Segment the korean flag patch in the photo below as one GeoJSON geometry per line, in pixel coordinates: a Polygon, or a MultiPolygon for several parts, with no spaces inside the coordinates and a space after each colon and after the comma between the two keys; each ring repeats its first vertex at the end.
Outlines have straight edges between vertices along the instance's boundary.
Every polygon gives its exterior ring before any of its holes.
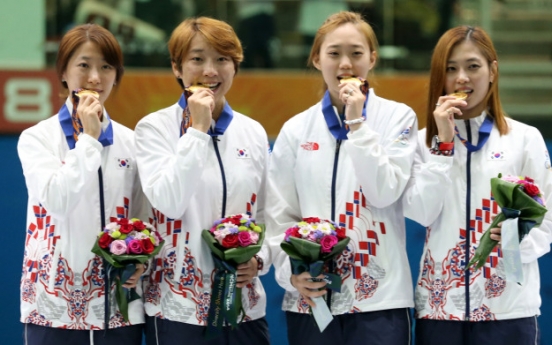
{"type": "Polygon", "coordinates": [[[130,158],[117,158],[117,161],[119,169],[132,169],[131,161],[130,158]]]}
{"type": "Polygon", "coordinates": [[[245,159],[250,158],[249,156],[249,152],[247,148],[236,148],[236,157],[240,159],[245,159]]]}
{"type": "Polygon", "coordinates": [[[490,151],[489,155],[488,160],[495,160],[493,161],[505,160],[505,152],[501,150],[492,150],[494,151],[490,151]]]}

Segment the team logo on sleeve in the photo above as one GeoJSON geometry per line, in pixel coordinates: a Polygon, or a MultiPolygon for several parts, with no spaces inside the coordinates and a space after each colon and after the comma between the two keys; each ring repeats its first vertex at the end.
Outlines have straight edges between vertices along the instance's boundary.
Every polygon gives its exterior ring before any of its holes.
{"type": "Polygon", "coordinates": [[[236,148],[236,157],[240,159],[243,159],[250,158],[249,154],[249,150],[246,148],[236,148]]]}
{"type": "Polygon", "coordinates": [[[408,143],[408,139],[410,135],[411,131],[411,127],[404,129],[400,134],[395,141],[396,142],[403,144],[401,145],[405,145],[408,143]]]}
{"type": "Polygon", "coordinates": [[[130,158],[117,158],[118,167],[121,169],[132,169],[131,162],[130,158]]]}
{"type": "Polygon", "coordinates": [[[548,170],[552,170],[550,157],[548,152],[549,151],[545,150],[545,168],[548,170]]]}
{"type": "Polygon", "coordinates": [[[488,160],[492,160],[496,161],[501,160],[505,160],[505,152],[501,150],[492,150],[489,155],[488,160]]]}

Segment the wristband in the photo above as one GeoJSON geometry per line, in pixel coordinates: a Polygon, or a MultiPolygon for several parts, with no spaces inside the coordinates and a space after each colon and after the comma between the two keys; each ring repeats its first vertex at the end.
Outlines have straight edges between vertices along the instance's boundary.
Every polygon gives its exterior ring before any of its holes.
{"type": "Polygon", "coordinates": [[[448,156],[452,156],[454,152],[454,141],[452,142],[441,142],[438,137],[438,135],[434,135],[432,142],[432,145],[430,149],[431,154],[448,156]]]}
{"type": "Polygon", "coordinates": [[[365,118],[363,117],[360,118],[352,120],[344,120],[344,122],[346,125],[350,125],[357,124],[361,123],[365,121],[365,118]]]}
{"type": "Polygon", "coordinates": [[[439,142],[438,147],[440,151],[449,151],[454,149],[454,142],[439,142]]]}
{"type": "Polygon", "coordinates": [[[260,271],[262,270],[264,266],[264,262],[263,262],[262,258],[257,255],[254,255],[255,259],[256,259],[258,264],[257,266],[257,270],[260,271]]]}

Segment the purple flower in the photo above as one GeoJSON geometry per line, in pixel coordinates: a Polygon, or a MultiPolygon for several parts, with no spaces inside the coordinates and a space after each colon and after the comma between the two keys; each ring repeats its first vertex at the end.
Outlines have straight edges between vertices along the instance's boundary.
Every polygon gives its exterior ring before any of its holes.
{"type": "Polygon", "coordinates": [[[542,198],[538,196],[533,196],[532,198],[537,201],[540,205],[545,206],[546,206],[543,198],[542,198]]]}
{"type": "Polygon", "coordinates": [[[318,230],[316,230],[313,234],[314,239],[318,240],[321,239],[324,235],[324,233],[322,231],[318,230]]]}

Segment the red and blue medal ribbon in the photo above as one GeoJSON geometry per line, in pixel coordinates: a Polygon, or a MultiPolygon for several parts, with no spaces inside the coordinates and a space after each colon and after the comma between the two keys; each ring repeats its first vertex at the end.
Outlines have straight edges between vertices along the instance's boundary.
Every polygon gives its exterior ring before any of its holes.
{"type": "Polygon", "coordinates": [[[479,132],[478,144],[475,146],[465,139],[460,136],[457,126],[455,126],[455,133],[458,138],[467,149],[469,153],[475,152],[482,148],[488,139],[493,126],[493,120],[491,116],[486,116],[485,120],[480,127],[479,132]]]}
{"type": "MultiPolygon", "coordinates": [[[[226,130],[230,124],[233,118],[233,111],[227,102],[226,102],[220,115],[216,123],[214,128],[210,128],[207,134],[213,137],[219,136],[223,135],[226,130]]],[[[180,98],[178,102],[179,106],[183,109],[183,112],[180,131],[180,136],[184,135],[188,128],[192,126],[192,120],[187,103],[187,99],[185,93],[183,93],[180,98]]]]}
{"type": "MultiPolygon", "coordinates": [[[[341,123],[336,116],[335,112],[332,105],[329,91],[327,90],[324,95],[322,102],[322,112],[326,121],[328,128],[336,140],[346,140],[349,130],[348,126],[343,124],[344,116],[344,112],[340,116],[342,119],[341,123]]],[[[366,93],[366,98],[362,112],[362,117],[366,119],[366,106],[368,102],[369,92],[366,93]]]]}
{"type": "MultiPolygon", "coordinates": [[[[73,107],[71,115],[65,103],[58,112],[58,118],[63,131],[66,137],[67,142],[70,149],[74,149],[75,146],[78,139],[78,135],[83,131],[81,122],[78,118],[77,113],[78,100],[73,99],[73,107]]],[[[102,129],[100,136],[97,140],[105,147],[113,144],[113,130],[111,121],[109,115],[105,111],[105,117],[107,115],[108,125],[105,129],[102,129]]]]}

